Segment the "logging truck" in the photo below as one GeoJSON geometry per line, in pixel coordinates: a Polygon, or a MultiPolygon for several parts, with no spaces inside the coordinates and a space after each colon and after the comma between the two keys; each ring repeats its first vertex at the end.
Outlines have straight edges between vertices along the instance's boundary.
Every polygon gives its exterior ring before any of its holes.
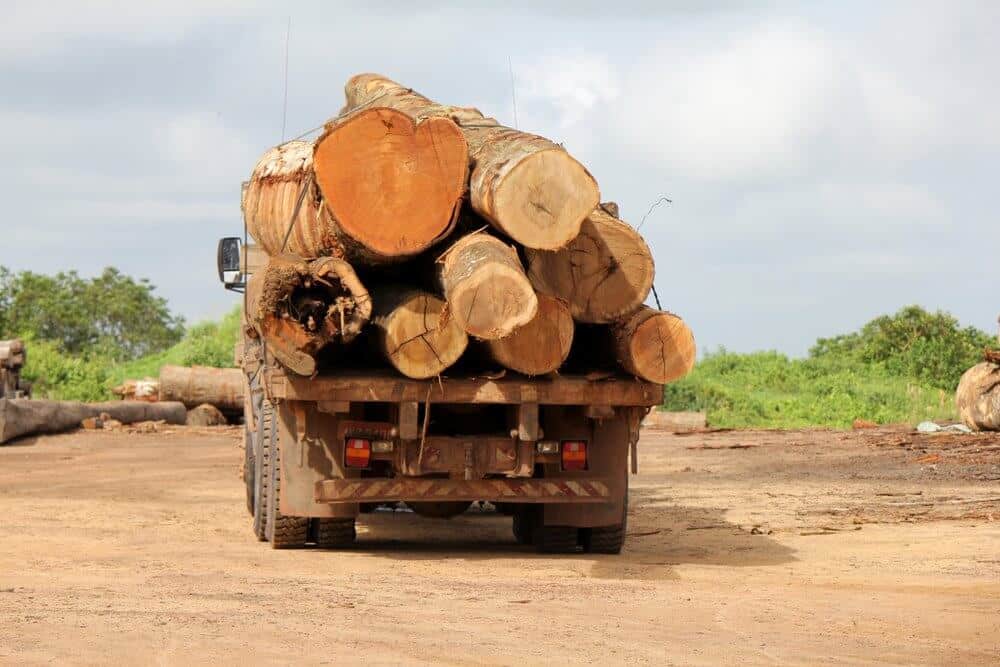
{"type": "MultiPolygon", "coordinates": [[[[361,514],[404,503],[417,515],[446,518],[460,514],[476,502],[486,502],[511,518],[515,540],[544,552],[619,553],[625,540],[630,457],[633,473],[641,418],[662,398],[662,385],[624,376],[554,375],[533,378],[509,372],[501,377],[437,377],[421,380],[401,376],[392,370],[327,370],[308,378],[288,371],[273,357],[266,340],[246,328],[235,359],[245,374],[245,462],[246,502],[256,536],[276,548],[304,547],[343,548],[355,542],[355,520],[361,514]]],[[[219,273],[228,288],[242,289],[259,259],[256,249],[230,237],[220,242],[219,273]]]]}
{"type": "Polygon", "coordinates": [[[678,315],[644,305],[653,285],[654,257],[637,230],[620,219],[616,203],[601,202],[597,182],[585,167],[556,142],[506,126],[472,108],[441,104],[379,74],[363,73],[346,82],[344,109],[325,123],[317,139],[295,139],[267,149],[242,190],[243,233],[256,241],[253,247],[232,236],[219,242],[219,275],[228,288],[244,291],[243,339],[236,358],[245,375],[247,505],[258,537],[277,547],[343,547],[354,542],[357,515],[402,503],[421,515],[446,519],[481,501],[512,517],[515,539],[547,552],[620,552],[625,536],[630,458],[633,472],[640,419],[662,399],[662,386],[692,370],[696,350],[691,330],[678,315]]]}

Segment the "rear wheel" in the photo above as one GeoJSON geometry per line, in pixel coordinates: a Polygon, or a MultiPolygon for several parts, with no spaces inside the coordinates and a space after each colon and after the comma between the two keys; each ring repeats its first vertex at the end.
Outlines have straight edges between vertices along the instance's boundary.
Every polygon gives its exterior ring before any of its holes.
{"type": "Polygon", "coordinates": [[[528,506],[512,512],[513,516],[512,526],[514,536],[518,544],[523,545],[530,545],[534,544],[535,526],[537,522],[537,508],[532,506],[528,506]]]}
{"type": "Polygon", "coordinates": [[[596,527],[581,530],[581,542],[586,553],[619,554],[624,546],[626,537],[628,506],[628,477],[626,472],[624,489],[623,510],[621,522],[612,526],[596,527]]]}
{"type": "Polygon", "coordinates": [[[534,531],[536,549],[541,553],[572,553],[577,551],[580,544],[580,529],[568,526],[558,526],[536,525],[534,531]]]}
{"type": "Polygon", "coordinates": [[[245,453],[243,471],[243,476],[245,484],[246,504],[249,514],[254,517],[255,511],[254,503],[255,489],[255,470],[254,439],[253,434],[250,430],[249,426],[245,424],[244,429],[245,436],[244,441],[245,453]]]}
{"type": "Polygon", "coordinates": [[[280,450],[275,419],[274,407],[268,400],[264,399],[261,412],[261,418],[266,436],[262,442],[262,448],[266,453],[268,483],[266,497],[266,510],[265,537],[275,549],[304,547],[309,535],[310,519],[306,517],[283,516],[279,510],[280,486],[280,450]]]}
{"type": "Polygon", "coordinates": [[[355,518],[317,518],[311,520],[310,529],[311,534],[310,539],[318,548],[333,549],[345,548],[353,545],[356,539],[355,518]]]}

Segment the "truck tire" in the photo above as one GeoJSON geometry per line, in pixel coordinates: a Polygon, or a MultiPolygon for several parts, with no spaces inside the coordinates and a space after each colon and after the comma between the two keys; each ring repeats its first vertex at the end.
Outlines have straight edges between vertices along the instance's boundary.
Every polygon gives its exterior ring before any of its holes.
{"type": "Polygon", "coordinates": [[[627,529],[628,503],[628,476],[626,472],[623,505],[623,515],[620,523],[612,526],[596,527],[581,530],[581,541],[585,552],[604,554],[620,554],[625,542],[627,529]]]}
{"type": "Polygon", "coordinates": [[[569,526],[552,526],[544,525],[539,522],[535,526],[534,531],[535,545],[538,552],[551,554],[562,553],[573,553],[577,551],[580,545],[580,529],[569,526]]]}
{"type": "Polygon", "coordinates": [[[534,545],[534,540],[535,528],[538,521],[536,507],[528,506],[512,512],[513,517],[512,522],[512,528],[514,536],[518,544],[523,545],[534,545]]]}
{"type": "Polygon", "coordinates": [[[245,423],[244,430],[244,445],[245,451],[243,471],[243,476],[245,484],[246,500],[246,506],[250,515],[254,517],[255,511],[254,505],[255,487],[255,461],[253,435],[245,423]]]}
{"type": "Polygon", "coordinates": [[[273,410],[269,404],[266,413],[262,406],[260,413],[257,417],[257,429],[253,435],[254,451],[254,511],[253,530],[259,541],[267,541],[267,525],[268,501],[270,482],[270,468],[269,461],[270,457],[273,410]]]}
{"type": "Polygon", "coordinates": [[[311,539],[317,547],[327,549],[340,549],[352,546],[356,539],[355,518],[316,518],[311,521],[311,539]]]}
{"type": "Polygon", "coordinates": [[[299,548],[306,546],[310,523],[309,517],[283,516],[278,509],[280,494],[280,450],[273,406],[268,399],[264,399],[261,412],[261,418],[264,424],[265,438],[262,443],[267,454],[268,484],[266,496],[266,519],[265,534],[274,549],[299,548]]]}

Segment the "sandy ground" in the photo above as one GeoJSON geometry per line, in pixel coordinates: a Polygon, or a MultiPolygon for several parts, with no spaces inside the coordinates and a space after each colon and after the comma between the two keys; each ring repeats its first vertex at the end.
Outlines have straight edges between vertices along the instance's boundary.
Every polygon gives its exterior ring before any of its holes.
{"type": "Polygon", "coordinates": [[[0,663],[219,663],[272,662],[405,664],[676,663],[912,663],[997,664],[1000,651],[1000,437],[920,437],[898,430],[856,432],[739,432],[680,435],[647,431],[640,445],[640,475],[633,479],[628,548],[621,556],[540,556],[513,543],[508,518],[483,512],[437,523],[400,512],[364,516],[358,548],[348,552],[274,551],[253,539],[242,496],[238,431],[175,429],[168,433],[140,435],[90,432],[27,440],[0,449],[0,663]]]}

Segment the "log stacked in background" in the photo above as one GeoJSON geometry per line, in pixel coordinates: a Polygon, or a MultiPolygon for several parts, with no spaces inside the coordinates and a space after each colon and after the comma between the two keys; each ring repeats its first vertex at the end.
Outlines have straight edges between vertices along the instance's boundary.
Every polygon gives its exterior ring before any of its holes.
{"type": "Polygon", "coordinates": [[[261,338],[270,356],[289,371],[306,377],[321,371],[320,363],[384,363],[405,376],[422,379],[446,373],[465,353],[470,337],[478,342],[458,372],[475,372],[475,361],[490,361],[530,377],[569,368],[587,373],[609,360],[618,370],[652,382],[665,383],[683,376],[694,364],[695,348],[692,332],[678,316],[643,306],[654,282],[652,252],[637,231],[620,219],[616,203],[600,203],[597,182],[563,147],[547,139],[504,126],[473,108],[440,104],[381,75],[361,73],[345,85],[346,105],[315,141],[291,141],[268,151],[255,167],[244,193],[243,207],[248,230],[268,256],[249,281],[244,319],[249,335],[261,338]],[[320,354],[358,337],[369,339],[341,354],[320,354]],[[371,359],[362,350],[376,350],[371,359]]]}
{"type": "Polygon", "coordinates": [[[187,367],[171,365],[165,365],[160,369],[159,382],[159,402],[178,402],[190,409],[206,403],[213,405],[225,413],[234,414],[243,411],[244,385],[245,381],[241,370],[237,368],[214,368],[199,366],[187,367]]]}
{"type": "Polygon", "coordinates": [[[977,431],[1000,431],[1000,364],[984,361],[967,370],[960,379],[956,392],[956,404],[961,420],[970,428],[977,431]]]}

